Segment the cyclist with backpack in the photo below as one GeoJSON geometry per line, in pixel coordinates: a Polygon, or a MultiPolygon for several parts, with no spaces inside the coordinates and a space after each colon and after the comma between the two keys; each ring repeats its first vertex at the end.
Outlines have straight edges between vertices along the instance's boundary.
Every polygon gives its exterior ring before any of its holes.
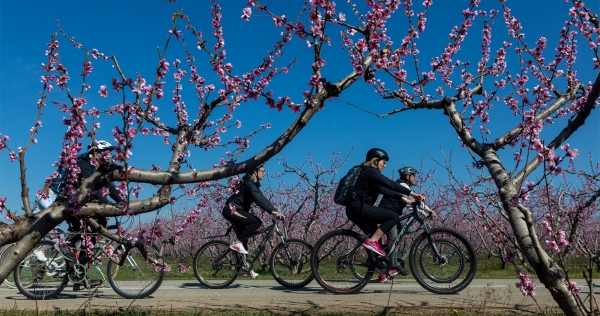
{"type": "MultiPolygon", "coordinates": [[[[80,186],[83,181],[93,175],[96,171],[96,166],[109,161],[110,153],[114,148],[108,141],[102,140],[98,140],[87,146],[87,153],[79,156],[77,162],[80,172],[78,176],[78,181],[76,185],[76,189],[80,186]]],[[[109,195],[116,203],[120,203],[124,201],[119,191],[113,183],[109,183],[104,187],[108,188],[109,195]]],[[[66,221],[70,226],[69,231],[76,232],[81,231],[81,221],[77,218],[71,218],[66,221]]],[[[85,243],[82,243],[82,250],[79,257],[79,263],[85,266],[88,262],[88,258],[85,243]]],[[[98,190],[93,197],[94,201],[105,203],[109,203],[108,198],[104,195],[102,190],[98,190]]],[[[103,216],[93,217],[101,226],[107,227],[107,218],[103,216]]],[[[77,234],[70,239],[72,245],[81,239],[81,235],[77,234]]],[[[75,291],[81,289],[81,284],[74,284],[73,289],[75,291]]],[[[91,242],[95,244],[95,238],[92,237],[91,242]]],[[[92,287],[95,285],[94,282],[90,282],[92,287]]],[[[101,282],[95,282],[98,284],[101,282]]]]}
{"type": "MultiPolygon", "coordinates": [[[[253,202],[264,211],[278,218],[284,218],[263,194],[260,190],[260,182],[264,177],[265,171],[263,165],[260,165],[242,178],[235,194],[231,195],[226,202],[222,213],[225,219],[235,225],[235,231],[237,238],[230,246],[231,249],[242,254],[248,254],[247,250],[248,246],[247,241],[250,236],[259,229],[262,224],[260,218],[250,212],[253,202]]],[[[250,276],[255,279],[259,274],[250,270],[250,276]]]]}
{"type": "MultiPolygon", "coordinates": [[[[413,199],[406,195],[403,195],[399,198],[395,196],[384,195],[379,205],[379,207],[391,210],[395,212],[400,216],[406,206],[414,201],[413,199]]],[[[408,189],[415,184],[417,171],[414,167],[407,166],[398,170],[400,177],[396,182],[408,189]]],[[[389,275],[393,276],[398,274],[407,275],[408,273],[401,265],[397,258],[398,248],[396,248],[390,257],[390,263],[392,268],[389,272],[389,275]]],[[[398,235],[398,230],[401,223],[399,223],[387,232],[388,248],[389,249],[398,235]]],[[[429,217],[434,218],[436,215],[434,211],[429,209],[422,201],[421,204],[420,209],[428,213],[429,217]]],[[[379,274],[379,282],[383,283],[387,282],[387,274],[379,274]]]]}
{"type": "Polygon", "coordinates": [[[361,167],[353,187],[353,197],[346,207],[346,211],[347,217],[361,229],[366,234],[371,236],[364,241],[363,246],[381,256],[386,256],[386,254],[381,248],[379,244],[380,238],[390,230],[398,223],[399,215],[395,212],[388,209],[373,206],[379,195],[382,194],[400,198],[402,194],[409,195],[420,201],[424,200],[424,197],[397,183],[386,177],[381,173],[389,160],[389,156],[384,150],[377,148],[371,148],[366,155],[366,160],[359,166],[361,167]]]}

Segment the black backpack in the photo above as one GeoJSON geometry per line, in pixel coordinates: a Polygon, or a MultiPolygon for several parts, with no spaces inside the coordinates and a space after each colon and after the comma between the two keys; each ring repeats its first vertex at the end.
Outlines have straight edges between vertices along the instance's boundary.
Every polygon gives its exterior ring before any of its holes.
{"type": "Polygon", "coordinates": [[[356,196],[354,189],[355,184],[359,175],[363,169],[362,166],[355,166],[350,169],[348,173],[343,177],[340,180],[334,196],[334,202],[340,205],[347,206],[356,196]]]}

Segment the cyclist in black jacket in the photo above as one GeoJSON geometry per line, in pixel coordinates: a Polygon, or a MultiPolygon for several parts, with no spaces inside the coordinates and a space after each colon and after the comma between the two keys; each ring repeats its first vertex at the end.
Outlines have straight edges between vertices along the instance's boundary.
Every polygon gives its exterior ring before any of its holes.
{"type": "Polygon", "coordinates": [[[416,193],[394,182],[381,174],[386,165],[389,158],[388,154],[383,150],[378,148],[372,148],[367,152],[366,161],[361,164],[363,168],[356,181],[354,188],[356,196],[352,202],[346,207],[346,214],[350,220],[359,226],[363,232],[371,236],[362,244],[368,249],[382,256],[386,255],[379,245],[379,239],[393,227],[398,223],[399,217],[396,212],[386,209],[373,206],[380,193],[385,195],[401,197],[401,194],[411,195],[421,202],[424,198],[422,195],[416,193]],[[377,228],[377,224],[382,224],[378,227],[377,228]]]}
{"type": "Polygon", "coordinates": [[[238,188],[238,192],[229,197],[223,210],[222,215],[235,226],[237,240],[231,244],[230,248],[242,254],[247,254],[247,239],[261,227],[262,221],[256,216],[250,212],[252,203],[256,203],[261,209],[278,218],[284,218],[260,191],[260,182],[264,177],[265,170],[263,164],[243,177],[238,188]]]}

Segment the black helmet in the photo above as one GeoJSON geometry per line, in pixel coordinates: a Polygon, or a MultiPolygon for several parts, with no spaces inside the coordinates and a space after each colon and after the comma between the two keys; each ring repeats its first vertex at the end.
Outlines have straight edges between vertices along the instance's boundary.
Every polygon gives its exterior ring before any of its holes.
{"type": "Polygon", "coordinates": [[[405,177],[411,175],[416,175],[418,172],[415,168],[409,166],[403,167],[397,171],[399,172],[401,178],[403,179],[407,178],[405,177]]]}
{"type": "Polygon", "coordinates": [[[369,150],[366,155],[366,161],[370,161],[374,158],[378,158],[387,161],[389,161],[389,157],[387,153],[382,149],[377,148],[373,148],[369,150]]]}

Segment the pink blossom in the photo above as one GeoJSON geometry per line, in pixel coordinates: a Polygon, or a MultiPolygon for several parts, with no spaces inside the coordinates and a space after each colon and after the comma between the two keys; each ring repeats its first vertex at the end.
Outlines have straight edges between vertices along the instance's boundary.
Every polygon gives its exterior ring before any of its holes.
{"type": "Polygon", "coordinates": [[[575,295],[579,295],[581,290],[581,287],[578,287],[576,282],[565,282],[565,284],[569,290],[570,291],[575,295]]]}
{"type": "Polygon", "coordinates": [[[514,284],[521,291],[524,296],[535,296],[535,290],[536,286],[530,279],[530,275],[528,274],[524,274],[522,273],[522,269],[520,266],[514,269],[517,274],[517,276],[520,280],[520,282],[514,284]]]}
{"type": "Polygon", "coordinates": [[[178,271],[179,273],[183,273],[189,270],[192,267],[187,267],[180,263],[179,262],[178,271]]]}
{"type": "Polygon", "coordinates": [[[118,92],[120,91],[120,80],[119,82],[118,78],[112,78],[112,86],[115,91],[118,92]]]}
{"type": "Polygon", "coordinates": [[[11,161],[12,162],[13,162],[17,159],[17,155],[12,151],[9,152],[9,157],[11,161]]]}
{"type": "Polygon", "coordinates": [[[541,223],[544,229],[545,235],[546,236],[552,236],[553,234],[553,230],[550,225],[547,221],[542,221],[542,223],[541,223]]]}
{"type": "Polygon", "coordinates": [[[101,85],[99,92],[98,92],[100,96],[105,97],[109,96],[108,95],[107,89],[106,85],[101,85]]]}
{"type": "Polygon", "coordinates": [[[513,252],[508,252],[506,256],[505,261],[509,263],[513,263],[515,258],[515,253],[513,252]]]}
{"type": "Polygon", "coordinates": [[[0,212],[1,214],[4,208],[5,210],[5,203],[7,198],[4,196],[5,197],[0,197],[0,212]]]}
{"type": "Polygon", "coordinates": [[[246,7],[248,8],[244,8],[243,11],[241,18],[243,20],[247,22],[249,21],[249,17],[251,16],[252,12],[252,11],[250,7],[246,7]]]}
{"type": "Polygon", "coordinates": [[[551,240],[546,240],[545,242],[548,247],[554,251],[554,253],[559,253],[560,251],[560,250],[556,242],[551,240]]]}

